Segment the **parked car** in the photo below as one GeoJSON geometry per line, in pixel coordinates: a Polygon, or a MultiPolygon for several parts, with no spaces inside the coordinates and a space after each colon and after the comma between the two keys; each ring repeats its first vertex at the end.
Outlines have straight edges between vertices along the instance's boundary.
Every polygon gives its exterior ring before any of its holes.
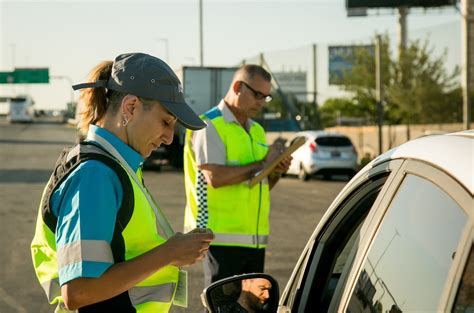
{"type": "MultiPolygon", "coordinates": [[[[457,312],[474,312],[474,144],[474,130],[457,133],[419,138],[404,144],[378,157],[362,169],[342,190],[319,222],[302,253],[281,296],[271,288],[267,297],[263,301],[269,312],[457,312]]],[[[205,289],[203,299],[211,312],[217,312],[221,302],[213,301],[216,291],[230,284],[237,285],[249,277],[236,276],[217,282],[205,289]]],[[[255,274],[251,278],[265,278],[272,287],[278,283],[269,275],[255,274]]]]}
{"type": "Polygon", "coordinates": [[[297,133],[286,142],[288,146],[302,136],[306,140],[305,144],[292,154],[293,160],[287,174],[297,175],[302,180],[307,180],[313,175],[318,174],[322,174],[325,179],[330,179],[332,175],[341,174],[347,175],[351,177],[358,171],[358,155],[350,139],[346,136],[342,134],[333,133],[322,131],[303,131],[297,133]]]}

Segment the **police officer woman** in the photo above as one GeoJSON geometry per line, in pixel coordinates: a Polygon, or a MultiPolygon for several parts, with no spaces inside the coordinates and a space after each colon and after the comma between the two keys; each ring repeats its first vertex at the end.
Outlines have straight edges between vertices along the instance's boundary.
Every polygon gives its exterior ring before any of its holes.
{"type": "Polygon", "coordinates": [[[183,274],[178,267],[194,263],[203,258],[214,235],[206,229],[196,229],[186,234],[175,233],[151,197],[143,183],[141,166],[145,158],[162,144],[171,144],[176,120],[193,131],[206,126],[184,101],[183,90],[178,78],[168,65],[158,58],[143,53],[120,54],[114,62],[108,61],[100,63],[92,70],[87,83],[76,85],[73,89],[82,89],[81,97],[84,107],[82,114],[81,129],[86,139],[71,149],[63,151],[44,191],[39,210],[35,235],[31,246],[34,266],[38,278],[51,304],[57,304],[56,312],[168,312],[172,302],[183,302],[181,290],[185,290],[183,274]]]}

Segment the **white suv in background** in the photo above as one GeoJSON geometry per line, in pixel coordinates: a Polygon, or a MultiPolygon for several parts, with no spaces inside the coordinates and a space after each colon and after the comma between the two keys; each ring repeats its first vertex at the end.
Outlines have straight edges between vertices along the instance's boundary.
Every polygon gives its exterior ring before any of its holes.
{"type": "Polygon", "coordinates": [[[358,155],[351,141],[347,136],[340,134],[321,131],[305,131],[297,133],[287,141],[288,146],[296,140],[302,137],[306,140],[305,144],[292,154],[293,159],[287,174],[297,175],[302,180],[308,180],[311,175],[322,174],[325,179],[330,179],[332,175],[344,174],[351,177],[358,171],[358,155]]]}

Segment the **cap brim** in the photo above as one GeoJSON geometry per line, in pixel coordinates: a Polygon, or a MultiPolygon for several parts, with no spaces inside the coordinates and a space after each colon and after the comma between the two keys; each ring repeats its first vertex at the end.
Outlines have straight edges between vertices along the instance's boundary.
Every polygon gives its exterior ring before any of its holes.
{"type": "Polygon", "coordinates": [[[182,124],[185,127],[192,130],[198,130],[203,128],[207,126],[201,118],[185,103],[176,103],[170,102],[160,101],[161,104],[177,118],[178,122],[182,124]]]}

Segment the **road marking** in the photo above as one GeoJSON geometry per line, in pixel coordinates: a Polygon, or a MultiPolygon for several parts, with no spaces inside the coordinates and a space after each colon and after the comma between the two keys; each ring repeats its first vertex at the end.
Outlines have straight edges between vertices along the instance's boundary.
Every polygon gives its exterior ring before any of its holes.
{"type": "Polygon", "coordinates": [[[27,313],[27,310],[18,303],[14,298],[10,297],[4,289],[0,287],[0,301],[4,302],[5,303],[12,308],[16,310],[16,312],[21,313],[27,313]]]}

